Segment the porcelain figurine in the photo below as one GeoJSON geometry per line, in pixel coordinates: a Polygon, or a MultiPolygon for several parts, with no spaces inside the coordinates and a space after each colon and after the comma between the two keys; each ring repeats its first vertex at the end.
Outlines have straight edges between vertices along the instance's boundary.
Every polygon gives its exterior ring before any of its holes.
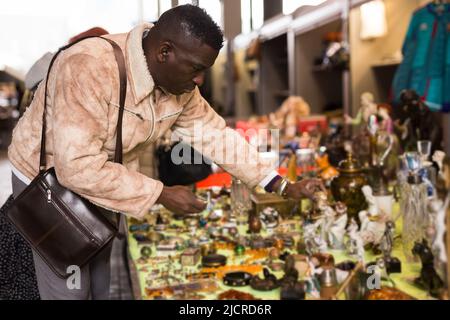
{"type": "Polygon", "coordinates": [[[446,266],[448,262],[447,251],[445,242],[445,238],[447,230],[446,221],[447,210],[450,204],[450,191],[444,203],[440,200],[435,201],[433,205],[433,211],[436,212],[435,221],[434,219],[435,224],[434,228],[435,232],[434,237],[432,244],[432,251],[435,257],[434,264],[435,267],[440,276],[444,279],[450,275],[446,275],[446,266]]]}
{"type": "Polygon", "coordinates": [[[436,188],[439,194],[442,198],[446,196],[447,191],[450,190],[450,169],[449,160],[446,156],[445,152],[439,150],[434,153],[432,157],[432,161],[434,162],[438,169],[436,188]]]}
{"type": "Polygon", "coordinates": [[[361,189],[366,199],[368,205],[368,209],[364,210],[359,213],[359,217],[361,224],[360,232],[363,239],[365,245],[370,244],[379,244],[384,234],[386,226],[386,223],[388,219],[388,215],[381,210],[379,208],[375,197],[370,186],[365,186],[361,189]]]}
{"type": "Polygon", "coordinates": [[[303,238],[305,245],[305,250],[307,255],[311,256],[315,250],[313,245],[314,243],[313,239],[316,236],[317,228],[315,224],[305,224],[303,227],[303,238]]]}
{"type": "Polygon", "coordinates": [[[328,195],[324,192],[317,192],[314,196],[314,204],[318,218],[315,223],[316,227],[320,230],[320,235],[322,239],[327,239],[327,232],[333,223],[336,216],[336,213],[333,208],[329,205],[328,200],[328,195]]]}
{"type": "Polygon", "coordinates": [[[345,122],[348,124],[355,125],[368,124],[370,116],[377,114],[378,110],[378,105],[373,101],[375,100],[373,94],[369,92],[366,92],[361,95],[361,106],[356,117],[354,118],[350,117],[349,115],[345,115],[345,122]]]}
{"type": "Polygon", "coordinates": [[[291,96],[285,100],[279,109],[275,112],[269,115],[270,122],[272,126],[280,129],[285,130],[285,134],[287,138],[294,138],[297,133],[297,129],[298,121],[301,117],[310,116],[310,107],[308,103],[301,97],[297,96],[291,96]]]}
{"type": "Polygon", "coordinates": [[[328,242],[331,248],[336,250],[344,248],[344,238],[348,219],[347,212],[347,208],[345,204],[341,202],[337,202],[335,206],[335,211],[336,215],[331,223],[327,229],[327,236],[328,242]]]}
{"type": "Polygon", "coordinates": [[[364,263],[365,263],[364,248],[364,243],[362,238],[360,234],[358,225],[354,219],[352,218],[349,225],[347,229],[347,233],[349,238],[349,240],[347,244],[347,253],[351,256],[353,256],[364,263]]]}
{"type": "Polygon", "coordinates": [[[312,256],[313,254],[320,253],[325,253],[328,249],[326,242],[318,233],[317,230],[317,226],[314,224],[308,224],[304,226],[303,230],[304,234],[305,250],[307,254],[307,255],[312,256]]]}

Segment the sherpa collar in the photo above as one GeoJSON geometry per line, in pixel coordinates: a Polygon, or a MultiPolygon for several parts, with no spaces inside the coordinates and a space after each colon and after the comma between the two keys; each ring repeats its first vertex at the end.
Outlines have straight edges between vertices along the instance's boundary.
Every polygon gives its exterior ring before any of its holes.
{"type": "Polygon", "coordinates": [[[126,48],[128,64],[131,76],[131,85],[135,98],[135,103],[138,104],[148,96],[154,89],[155,85],[147,64],[142,45],[142,41],[144,33],[152,28],[154,24],[144,23],[137,26],[129,32],[127,40],[126,48]]]}

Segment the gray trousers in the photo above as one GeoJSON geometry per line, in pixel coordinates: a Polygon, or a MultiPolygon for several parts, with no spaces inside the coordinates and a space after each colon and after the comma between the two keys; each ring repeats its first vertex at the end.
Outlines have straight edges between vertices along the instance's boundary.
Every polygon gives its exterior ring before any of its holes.
{"type": "MultiPolygon", "coordinates": [[[[106,248],[87,265],[80,270],[80,277],[79,282],[80,286],[73,289],[73,284],[77,282],[70,278],[68,280],[59,278],[33,250],[33,255],[39,291],[42,300],[108,300],[110,293],[110,284],[111,272],[110,263],[112,243],[106,248]]],[[[28,186],[20,180],[12,173],[12,183],[13,193],[16,198],[24,189],[28,186]]]]}

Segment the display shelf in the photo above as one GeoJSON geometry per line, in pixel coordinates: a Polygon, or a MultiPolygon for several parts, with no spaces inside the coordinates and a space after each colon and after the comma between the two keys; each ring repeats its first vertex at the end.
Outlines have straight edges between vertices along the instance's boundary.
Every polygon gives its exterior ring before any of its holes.
{"type": "Polygon", "coordinates": [[[311,68],[312,72],[318,73],[329,72],[329,73],[336,72],[340,73],[347,69],[343,68],[331,67],[318,66],[314,66],[311,68]]]}
{"type": "Polygon", "coordinates": [[[338,31],[341,27],[341,23],[338,19],[318,28],[300,34],[295,37],[295,94],[301,96],[307,101],[311,108],[311,112],[315,114],[321,113],[327,110],[327,107],[331,105],[342,106],[344,85],[343,76],[343,70],[339,68],[328,69],[321,66],[314,65],[314,61],[323,55],[324,50],[323,37],[325,33],[338,31]]]}
{"type": "Polygon", "coordinates": [[[262,54],[262,58],[260,64],[260,68],[258,95],[258,106],[260,114],[267,114],[276,110],[281,105],[280,98],[289,96],[290,89],[289,86],[289,70],[287,46],[287,33],[276,38],[263,42],[261,46],[262,54]]]}

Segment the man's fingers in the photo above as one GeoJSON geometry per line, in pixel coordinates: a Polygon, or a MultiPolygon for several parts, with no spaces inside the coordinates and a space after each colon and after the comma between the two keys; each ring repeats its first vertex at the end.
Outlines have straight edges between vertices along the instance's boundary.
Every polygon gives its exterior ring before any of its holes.
{"type": "Polygon", "coordinates": [[[194,208],[200,212],[206,209],[207,204],[204,202],[200,200],[196,199],[195,200],[192,205],[193,205],[194,208]]]}

